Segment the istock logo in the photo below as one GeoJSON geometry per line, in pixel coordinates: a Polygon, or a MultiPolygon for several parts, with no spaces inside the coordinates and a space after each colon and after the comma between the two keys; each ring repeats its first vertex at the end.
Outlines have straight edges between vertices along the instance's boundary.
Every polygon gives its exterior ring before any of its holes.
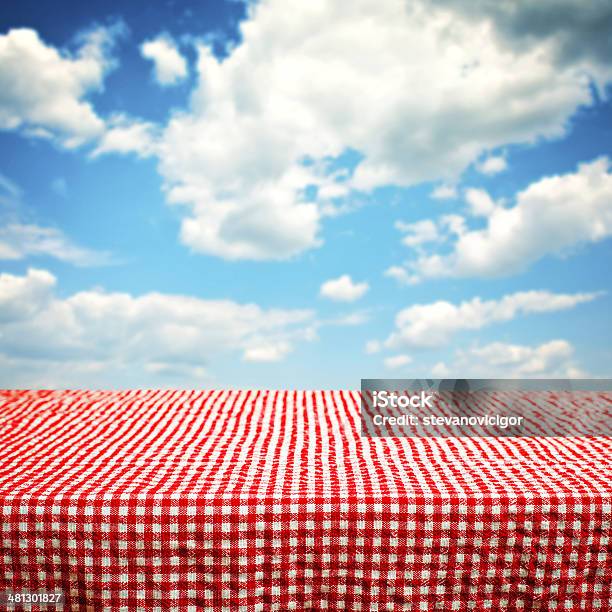
{"type": "Polygon", "coordinates": [[[423,389],[419,394],[409,395],[392,391],[383,391],[373,391],[373,407],[380,408],[385,408],[389,407],[396,408],[433,408],[433,402],[434,394],[427,394],[423,389]]]}

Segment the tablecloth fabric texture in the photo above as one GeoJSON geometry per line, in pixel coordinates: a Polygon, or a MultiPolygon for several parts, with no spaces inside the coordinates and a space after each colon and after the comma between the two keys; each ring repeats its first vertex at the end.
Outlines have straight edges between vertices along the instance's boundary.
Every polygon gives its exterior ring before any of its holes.
{"type": "Polygon", "coordinates": [[[0,590],[64,590],[68,610],[478,610],[610,610],[612,574],[609,540],[612,501],[611,438],[360,438],[358,392],[186,391],[130,391],[4,392],[0,394],[0,503],[1,521],[0,590]]]}

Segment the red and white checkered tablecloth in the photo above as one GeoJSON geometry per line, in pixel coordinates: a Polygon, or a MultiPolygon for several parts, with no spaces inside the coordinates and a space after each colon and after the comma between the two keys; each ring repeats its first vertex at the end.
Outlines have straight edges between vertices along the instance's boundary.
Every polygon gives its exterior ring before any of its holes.
{"type": "Polygon", "coordinates": [[[0,591],[63,590],[69,610],[501,610],[610,610],[612,574],[609,543],[612,496],[612,439],[608,437],[573,438],[360,438],[359,394],[355,392],[179,391],[68,392],[3,392],[0,396],[0,510],[2,514],[0,591]]]}

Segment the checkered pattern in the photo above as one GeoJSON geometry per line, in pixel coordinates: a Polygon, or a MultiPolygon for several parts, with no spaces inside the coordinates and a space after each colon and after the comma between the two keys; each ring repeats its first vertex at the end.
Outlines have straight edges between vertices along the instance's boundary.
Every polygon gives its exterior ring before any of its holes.
{"type": "Polygon", "coordinates": [[[64,590],[69,610],[477,610],[612,610],[609,538],[612,494],[611,479],[612,438],[360,438],[358,392],[174,391],[80,392],[5,392],[0,395],[0,510],[2,514],[0,590],[64,590]]]}

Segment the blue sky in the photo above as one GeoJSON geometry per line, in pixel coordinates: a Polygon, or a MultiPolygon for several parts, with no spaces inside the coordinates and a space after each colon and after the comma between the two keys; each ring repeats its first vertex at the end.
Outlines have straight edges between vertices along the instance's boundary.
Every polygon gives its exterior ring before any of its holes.
{"type": "Polygon", "coordinates": [[[478,376],[611,376],[612,126],[610,43],[601,24],[612,24],[612,12],[606,2],[519,3],[503,9],[490,2],[359,2],[347,12],[326,3],[303,5],[272,0],[259,3],[63,3],[5,2],[0,10],[0,383],[7,387],[244,387],[351,388],[363,377],[478,376]]]}

